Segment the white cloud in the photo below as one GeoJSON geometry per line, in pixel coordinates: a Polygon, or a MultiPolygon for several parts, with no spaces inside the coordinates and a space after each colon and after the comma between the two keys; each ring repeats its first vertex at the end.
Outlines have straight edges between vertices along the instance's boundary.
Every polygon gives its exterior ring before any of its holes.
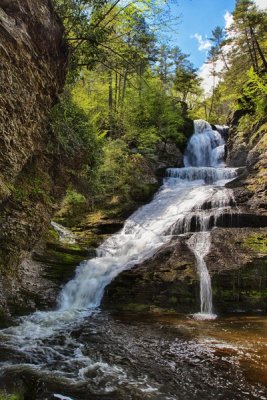
{"type": "Polygon", "coordinates": [[[191,37],[194,38],[198,41],[199,45],[198,50],[201,51],[209,50],[212,46],[211,42],[206,38],[204,40],[201,34],[196,33],[191,37]]]}
{"type": "MultiPolygon", "coordinates": [[[[202,86],[206,94],[210,94],[214,85],[216,86],[218,84],[219,80],[218,75],[214,80],[212,73],[212,65],[208,63],[205,63],[200,67],[198,75],[202,80],[202,86]]],[[[219,60],[216,62],[215,69],[216,73],[217,73],[221,72],[224,66],[224,65],[223,61],[219,60]]]]}
{"type": "Polygon", "coordinates": [[[227,29],[232,25],[233,21],[233,15],[228,11],[226,11],[224,15],[225,25],[225,29],[227,29]]]}
{"type": "Polygon", "coordinates": [[[267,10],[267,0],[254,0],[255,3],[260,9],[267,10]]]}
{"type": "MultiPolygon", "coordinates": [[[[202,86],[206,94],[210,94],[214,85],[216,86],[218,84],[219,80],[218,76],[214,79],[212,75],[212,68],[211,64],[205,63],[200,67],[198,75],[202,78],[202,86]]],[[[227,10],[224,15],[225,25],[225,29],[228,29],[231,25],[233,21],[233,17],[231,13],[227,10]]],[[[218,75],[224,68],[224,64],[223,60],[219,59],[215,64],[214,69],[215,67],[215,71],[218,75]]],[[[225,46],[224,50],[225,54],[226,59],[227,57],[227,53],[230,49],[231,48],[231,44],[226,46],[225,46]]],[[[227,32],[228,37],[231,37],[231,32],[227,32]]]]}

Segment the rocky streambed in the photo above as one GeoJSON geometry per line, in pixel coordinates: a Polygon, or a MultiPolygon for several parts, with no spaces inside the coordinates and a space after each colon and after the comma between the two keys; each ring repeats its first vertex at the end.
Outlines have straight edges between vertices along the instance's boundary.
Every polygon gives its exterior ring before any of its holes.
{"type": "Polygon", "coordinates": [[[105,312],[97,312],[74,326],[68,327],[45,339],[31,342],[31,349],[24,344],[23,348],[8,348],[2,332],[0,337],[1,363],[0,388],[11,393],[19,393],[29,400],[71,399],[76,400],[94,399],[141,400],[215,399],[238,400],[266,399],[266,349],[264,340],[266,329],[266,319],[261,316],[243,316],[229,315],[214,321],[198,321],[183,315],[168,315],[164,314],[140,315],[129,313],[111,315],[105,312]]]}

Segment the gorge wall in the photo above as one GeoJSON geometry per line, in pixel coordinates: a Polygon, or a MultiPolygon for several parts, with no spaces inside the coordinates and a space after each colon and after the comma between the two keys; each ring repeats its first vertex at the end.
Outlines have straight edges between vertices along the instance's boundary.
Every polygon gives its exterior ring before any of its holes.
{"type": "Polygon", "coordinates": [[[255,211],[262,214],[267,214],[267,121],[266,119],[250,127],[253,120],[253,115],[246,114],[244,117],[248,127],[244,127],[244,124],[239,124],[240,119],[233,116],[230,129],[230,136],[228,142],[228,151],[227,162],[229,166],[238,167],[245,167],[237,180],[228,184],[228,187],[233,187],[237,203],[248,211],[255,211]]]}
{"type": "Polygon", "coordinates": [[[53,137],[47,126],[47,117],[52,107],[58,100],[58,95],[62,90],[65,81],[68,52],[63,37],[63,27],[54,11],[50,0],[2,0],[0,8],[0,77],[1,81],[0,108],[0,266],[1,275],[0,282],[0,306],[3,310],[19,296],[23,302],[20,283],[21,277],[18,266],[25,257],[26,253],[31,250],[49,224],[54,205],[64,192],[64,179],[63,169],[51,150],[53,143],[53,137]]]}

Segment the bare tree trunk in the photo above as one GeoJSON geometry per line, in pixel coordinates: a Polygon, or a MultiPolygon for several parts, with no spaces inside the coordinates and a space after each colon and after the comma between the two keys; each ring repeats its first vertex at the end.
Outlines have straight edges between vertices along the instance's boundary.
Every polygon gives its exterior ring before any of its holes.
{"type": "Polygon", "coordinates": [[[215,90],[215,80],[216,76],[215,67],[215,63],[213,66],[213,85],[212,92],[211,103],[209,113],[209,121],[210,119],[210,118],[212,114],[214,102],[215,90]]]}
{"type": "Polygon", "coordinates": [[[116,113],[118,106],[118,74],[116,71],[115,76],[115,90],[114,105],[114,109],[115,113],[116,113]]]}
{"type": "Polygon", "coordinates": [[[205,102],[204,104],[205,116],[205,120],[209,120],[208,119],[207,106],[205,102]]]}
{"type": "Polygon", "coordinates": [[[108,101],[109,105],[109,127],[110,133],[112,136],[113,126],[113,114],[112,116],[113,110],[113,93],[112,82],[113,84],[112,75],[112,71],[109,71],[109,97],[108,101]]]}
{"type": "Polygon", "coordinates": [[[257,74],[259,71],[259,67],[257,55],[257,51],[255,45],[255,39],[253,35],[253,31],[251,27],[249,27],[250,31],[250,34],[252,46],[255,62],[256,70],[255,70],[257,74]]]}
{"type": "Polygon", "coordinates": [[[222,50],[221,49],[221,53],[224,64],[227,70],[228,71],[229,71],[229,67],[226,60],[225,56],[222,50]]]}
{"type": "Polygon", "coordinates": [[[254,54],[252,49],[251,48],[250,41],[248,35],[247,29],[245,27],[245,33],[247,45],[249,52],[249,53],[251,60],[254,71],[257,71],[257,63],[256,63],[254,54]]]}
{"type": "Polygon", "coordinates": [[[122,89],[121,91],[122,87],[121,89],[122,83],[122,74],[119,74],[118,87],[118,110],[120,109],[121,105],[121,99],[122,89]]]}
{"type": "Polygon", "coordinates": [[[255,44],[258,51],[260,57],[263,63],[265,71],[267,71],[267,61],[260,46],[255,34],[255,33],[252,27],[250,25],[250,31],[253,43],[254,44],[255,44]]]}
{"type": "Polygon", "coordinates": [[[127,85],[128,70],[126,69],[124,74],[123,81],[122,97],[121,98],[121,108],[123,109],[125,97],[127,85]]]}

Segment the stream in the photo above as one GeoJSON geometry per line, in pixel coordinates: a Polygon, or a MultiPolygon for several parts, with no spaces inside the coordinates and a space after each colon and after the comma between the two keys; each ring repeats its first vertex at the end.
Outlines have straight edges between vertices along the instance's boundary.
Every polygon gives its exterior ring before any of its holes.
{"type": "Polygon", "coordinates": [[[184,168],[168,168],[163,185],[150,203],[142,207],[129,217],[121,231],[107,239],[98,249],[96,257],[80,264],[73,279],[67,283],[60,293],[56,310],[45,312],[38,312],[18,319],[14,325],[0,331],[1,370],[0,379],[0,388],[23,391],[25,399],[60,399],[64,400],[107,399],[149,399],[153,400],[198,399],[267,399],[264,374],[264,364],[266,360],[266,344],[264,340],[266,321],[263,316],[227,316],[219,318],[213,313],[211,280],[205,261],[210,245],[210,230],[215,227],[217,218],[236,209],[233,192],[224,185],[237,176],[237,170],[224,167],[224,140],[218,131],[214,131],[207,122],[199,120],[195,122],[195,131],[188,143],[184,158],[184,168]],[[105,288],[122,271],[131,268],[149,258],[176,235],[182,235],[193,232],[187,243],[195,256],[200,285],[200,297],[201,307],[198,314],[186,316],[169,316],[161,315],[146,317],[130,315],[117,315],[101,311],[100,307],[105,288]]]}

